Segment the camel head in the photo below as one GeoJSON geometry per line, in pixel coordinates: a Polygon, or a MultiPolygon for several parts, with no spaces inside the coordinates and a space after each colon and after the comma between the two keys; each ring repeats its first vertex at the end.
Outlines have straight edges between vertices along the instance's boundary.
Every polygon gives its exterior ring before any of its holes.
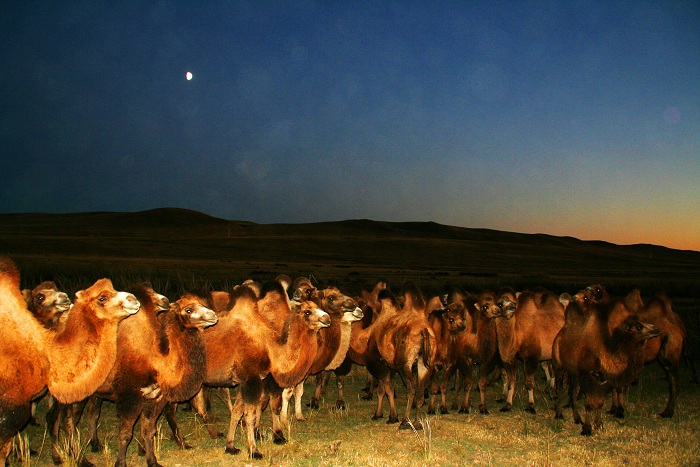
{"type": "Polygon", "coordinates": [[[311,282],[308,278],[302,276],[295,279],[291,286],[293,293],[292,300],[299,301],[312,300],[317,293],[317,289],[313,286],[311,282]]]}
{"type": "Polygon", "coordinates": [[[449,333],[456,334],[465,330],[467,326],[466,315],[466,311],[463,303],[458,301],[450,304],[442,308],[434,310],[433,313],[441,319],[449,333]]]}
{"type": "Polygon", "coordinates": [[[578,291],[578,293],[571,297],[572,302],[576,302],[584,311],[588,311],[592,303],[594,303],[594,298],[592,294],[586,289],[578,291]]]}
{"type": "Polygon", "coordinates": [[[113,288],[112,282],[108,279],[104,278],[99,280],[87,289],[76,292],[76,296],[75,305],[82,304],[91,304],[96,316],[101,319],[108,320],[121,320],[136,313],[140,308],[140,303],[133,294],[127,292],[117,291],[113,288]]]}
{"type": "Polygon", "coordinates": [[[358,307],[354,299],[341,293],[336,287],[330,286],[317,292],[315,302],[324,310],[330,314],[341,317],[344,312],[354,312],[358,307]]]}
{"type": "Polygon", "coordinates": [[[496,302],[495,294],[491,293],[483,293],[475,304],[475,306],[484,317],[488,319],[492,319],[501,316],[501,310],[496,302]]]}
{"type": "Polygon", "coordinates": [[[661,333],[660,329],[656,326],[652,324],[641,322],[636,315],[629,315],[616,329],[614,334],[621,335],[619,334],[625,335],[637,342],[644,342],[649,339],[659,336],[661,333]]]}
{"type": "Polygon", "coordinates": [[[497,303],[497,305],[500,310],[499,316],[504,318],[509,319],[514,315],[517,305],[517,303],[510,298],[505,296],[501,297],[497,303]]]}
{"type": "Polygon", "coordinates": [[[364,317],[364,313],[360,307],[355,307],[353,310],[344,312],[342,317],[341,322],[346,323],[351,323],[362,320],[364,317]]]}
{"type": "Polygon", "coordinates": [[[585,289],[591,296],[592,300],[597,303],[601,303],[606,301],[610,298],[604,286],[600,284],[592,284],[585,289]]]}
{"type": "Polygon", "coordinates": [[[214,325],[218,322],[218,318],[215,312],[207,307],[205,299],[195,294],[187,293],[178,300],[170,305],[170,310],[175,314],[186,329],[195,329],[202,330],[210,326],[214,325]]]}
{"type": "Polygon", "coordinates": [[[331,325],[331,320],[329,314],[322,310],[312,301],[307,300],[302,302],[294,301],[290,302],[292,312],[293,312],[305,322],[309,329],[316,331],[331,325]]]}
{"type": "Polygon", "coordinates": [[[70,309],[72,304],[70,299],[65,292],[59,291],[55,283],[51,281],[44,281],[32,290],[26,289],[22,290],[22,294],[27,304],[28,309],[41,321],[47,323],[51,326],[55,325],[62,314],[70,309]]]}

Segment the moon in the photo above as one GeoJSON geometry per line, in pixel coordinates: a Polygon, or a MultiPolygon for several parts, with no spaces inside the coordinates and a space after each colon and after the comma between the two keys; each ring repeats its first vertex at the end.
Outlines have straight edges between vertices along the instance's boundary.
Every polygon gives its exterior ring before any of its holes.
{"type": "Polygon", "coordinates": [[[193,76],[193,74],[192,73],[188,71],[186,74],[186,79],[189,80],[187,81],[192,80],[193,76]]]}

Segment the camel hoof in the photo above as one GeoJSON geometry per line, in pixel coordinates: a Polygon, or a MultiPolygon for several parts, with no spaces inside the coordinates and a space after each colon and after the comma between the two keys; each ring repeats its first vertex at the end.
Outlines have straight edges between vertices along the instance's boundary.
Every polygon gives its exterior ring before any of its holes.
{"type": "Polygon", "coordinates": [[[436,409],[433,407],[429,407],[427,410],[427,414],[431,415],[436,413],[436,409]]]}
{"type": "Polygon", "coordinates": [[[509,412],[511,411],[511,407],[507,405],[498,410],[501,412],[509,412]]]}
{"type": "Polygon", "coordinates": [[[313,399],[308,403],[307,402],[306,406],[313,409],[319,409],[319,405],[317,400],[313,399]]]}
{"type": "Polygon", "coordinates": [[[361,395],[361,399],[368,401],[372,400],[373,398],[373,396],[370,392],[369,394],[362,396],[361,395]]]}
{"type": "Polygon", "coordinates": [[[672,418],[674,413],[674,411],[664,410],[658,415],[662,418],[672,418]]]}
{"type": "Polygon", "coordinates": [[[563,414],[559,413],[555,414],[555,419],[559,420],[563,420],[564,418],[563,414]]]}
{"type": "Polygon", "coordinates": [[[592,434],[592,429],[591,425],[585,424],[584,423],[581,433],[581,435],[586,436],[591,436],[592,434]]]}
{"type": "Polygon", "coordinates": [[[485,405],[480,405],[479,410],[480,414],[486,415],[490,414],[490,413],[485,405]]]}
{"type": "Polygon", "coordinates": [[[104,449],[103,448],[102,444],[98,441],[99,442],[90,442],[90,444],[91,452],[95,453],[100,452],[104,449]]]}
{"type": "MultiPolygon", "coordinates": [[[[400,424],[398,428],[400,430],[411,430],[415,428],[416,430],[420,429],[416,426],[412,426],[410,422],[406,420],[403,420],[400,424]]],[[[422,429],[422,426],[419,428],[422,429]]]]}
{"type": "Polygon", "coordinates": [[[225,450],[225,452],[232,455],[236,455],[240,453],[241,450],[239,448],[233,447],[226,447],[225,450]]]}
{"type": "Polygon", "coordinates": [[[251,458],[254,459],[263,459],[263,454],[258,451],[255,451],[251,453],[251,458]]]}
{"type": "Polygon", "coordinates": [[[274,432],[273,435],[273,443],[279,445],[283,445],[287,443],[287,440],[282,432],[274,432]]]}
{"type": "Polygon", "coordinates": [[[440,413],[443,414],[449,414],[449,412],[447,408],[448,407],[441,407],[440,409],[440,413]]]}
{"type": "Polygon", "coordinates": [[[536,410],[534,406],[529,406],[525,409],[527,413],[536,414],[536,410]]]}
{"type": "Polygon", "coordinates": [[[386,423],[388,424],[392,424],[399,423],[399,421],[397,417],[392,418],[390,417],[387,421],[386,423]]]}

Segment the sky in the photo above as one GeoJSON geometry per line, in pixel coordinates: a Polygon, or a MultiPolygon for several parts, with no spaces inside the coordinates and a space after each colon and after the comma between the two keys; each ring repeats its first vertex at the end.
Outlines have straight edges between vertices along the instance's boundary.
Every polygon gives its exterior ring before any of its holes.
{"type": "Polygon", "coordinates": [[[0,212],[138,211],[164,207],[192,209],[226,219],[268,223],[300,223],[356,219],[388,221],[432,221],[448,225],[563,236],[625,244],[647,243],[700,251],[700,2],[693,0],[636,2],[542,1],[321,1],[133,2],[9,0],[0,4],[0,212]]]}

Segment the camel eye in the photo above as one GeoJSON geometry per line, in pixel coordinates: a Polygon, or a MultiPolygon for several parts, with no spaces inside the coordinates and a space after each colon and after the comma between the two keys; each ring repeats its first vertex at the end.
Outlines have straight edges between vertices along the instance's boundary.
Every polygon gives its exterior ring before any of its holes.
{"type": "Polygon", "coordinates": [[[310,310],[306,310],[305,313],[306,316],[310,316],[311,314],[310,310]]]}
{"type": "Polygon", "coordinates": [[[642,324],[638,322],[636,323],[635,324],[635,328],[637,331],[641,331],[643,328],[642,324]]]}
{"type": "Polygon", "coordinates": [[[185,313],[190,314],[193,312],[193,308],[192,307],[188,307],[184,309],[185,313]]]}
{"type": "Polygon", "coordinates": [[[109,298],[105,295],[101,295],[98,299],[99,302],[101,303],[105,303],[108,299],[109,298]]]}
{"type": "Polygon", "coordinates": [[[37,294],[36,299],[38,301],[41,303],[42,302],[45,300],[45,296],[42,294],[37,294]]]}

